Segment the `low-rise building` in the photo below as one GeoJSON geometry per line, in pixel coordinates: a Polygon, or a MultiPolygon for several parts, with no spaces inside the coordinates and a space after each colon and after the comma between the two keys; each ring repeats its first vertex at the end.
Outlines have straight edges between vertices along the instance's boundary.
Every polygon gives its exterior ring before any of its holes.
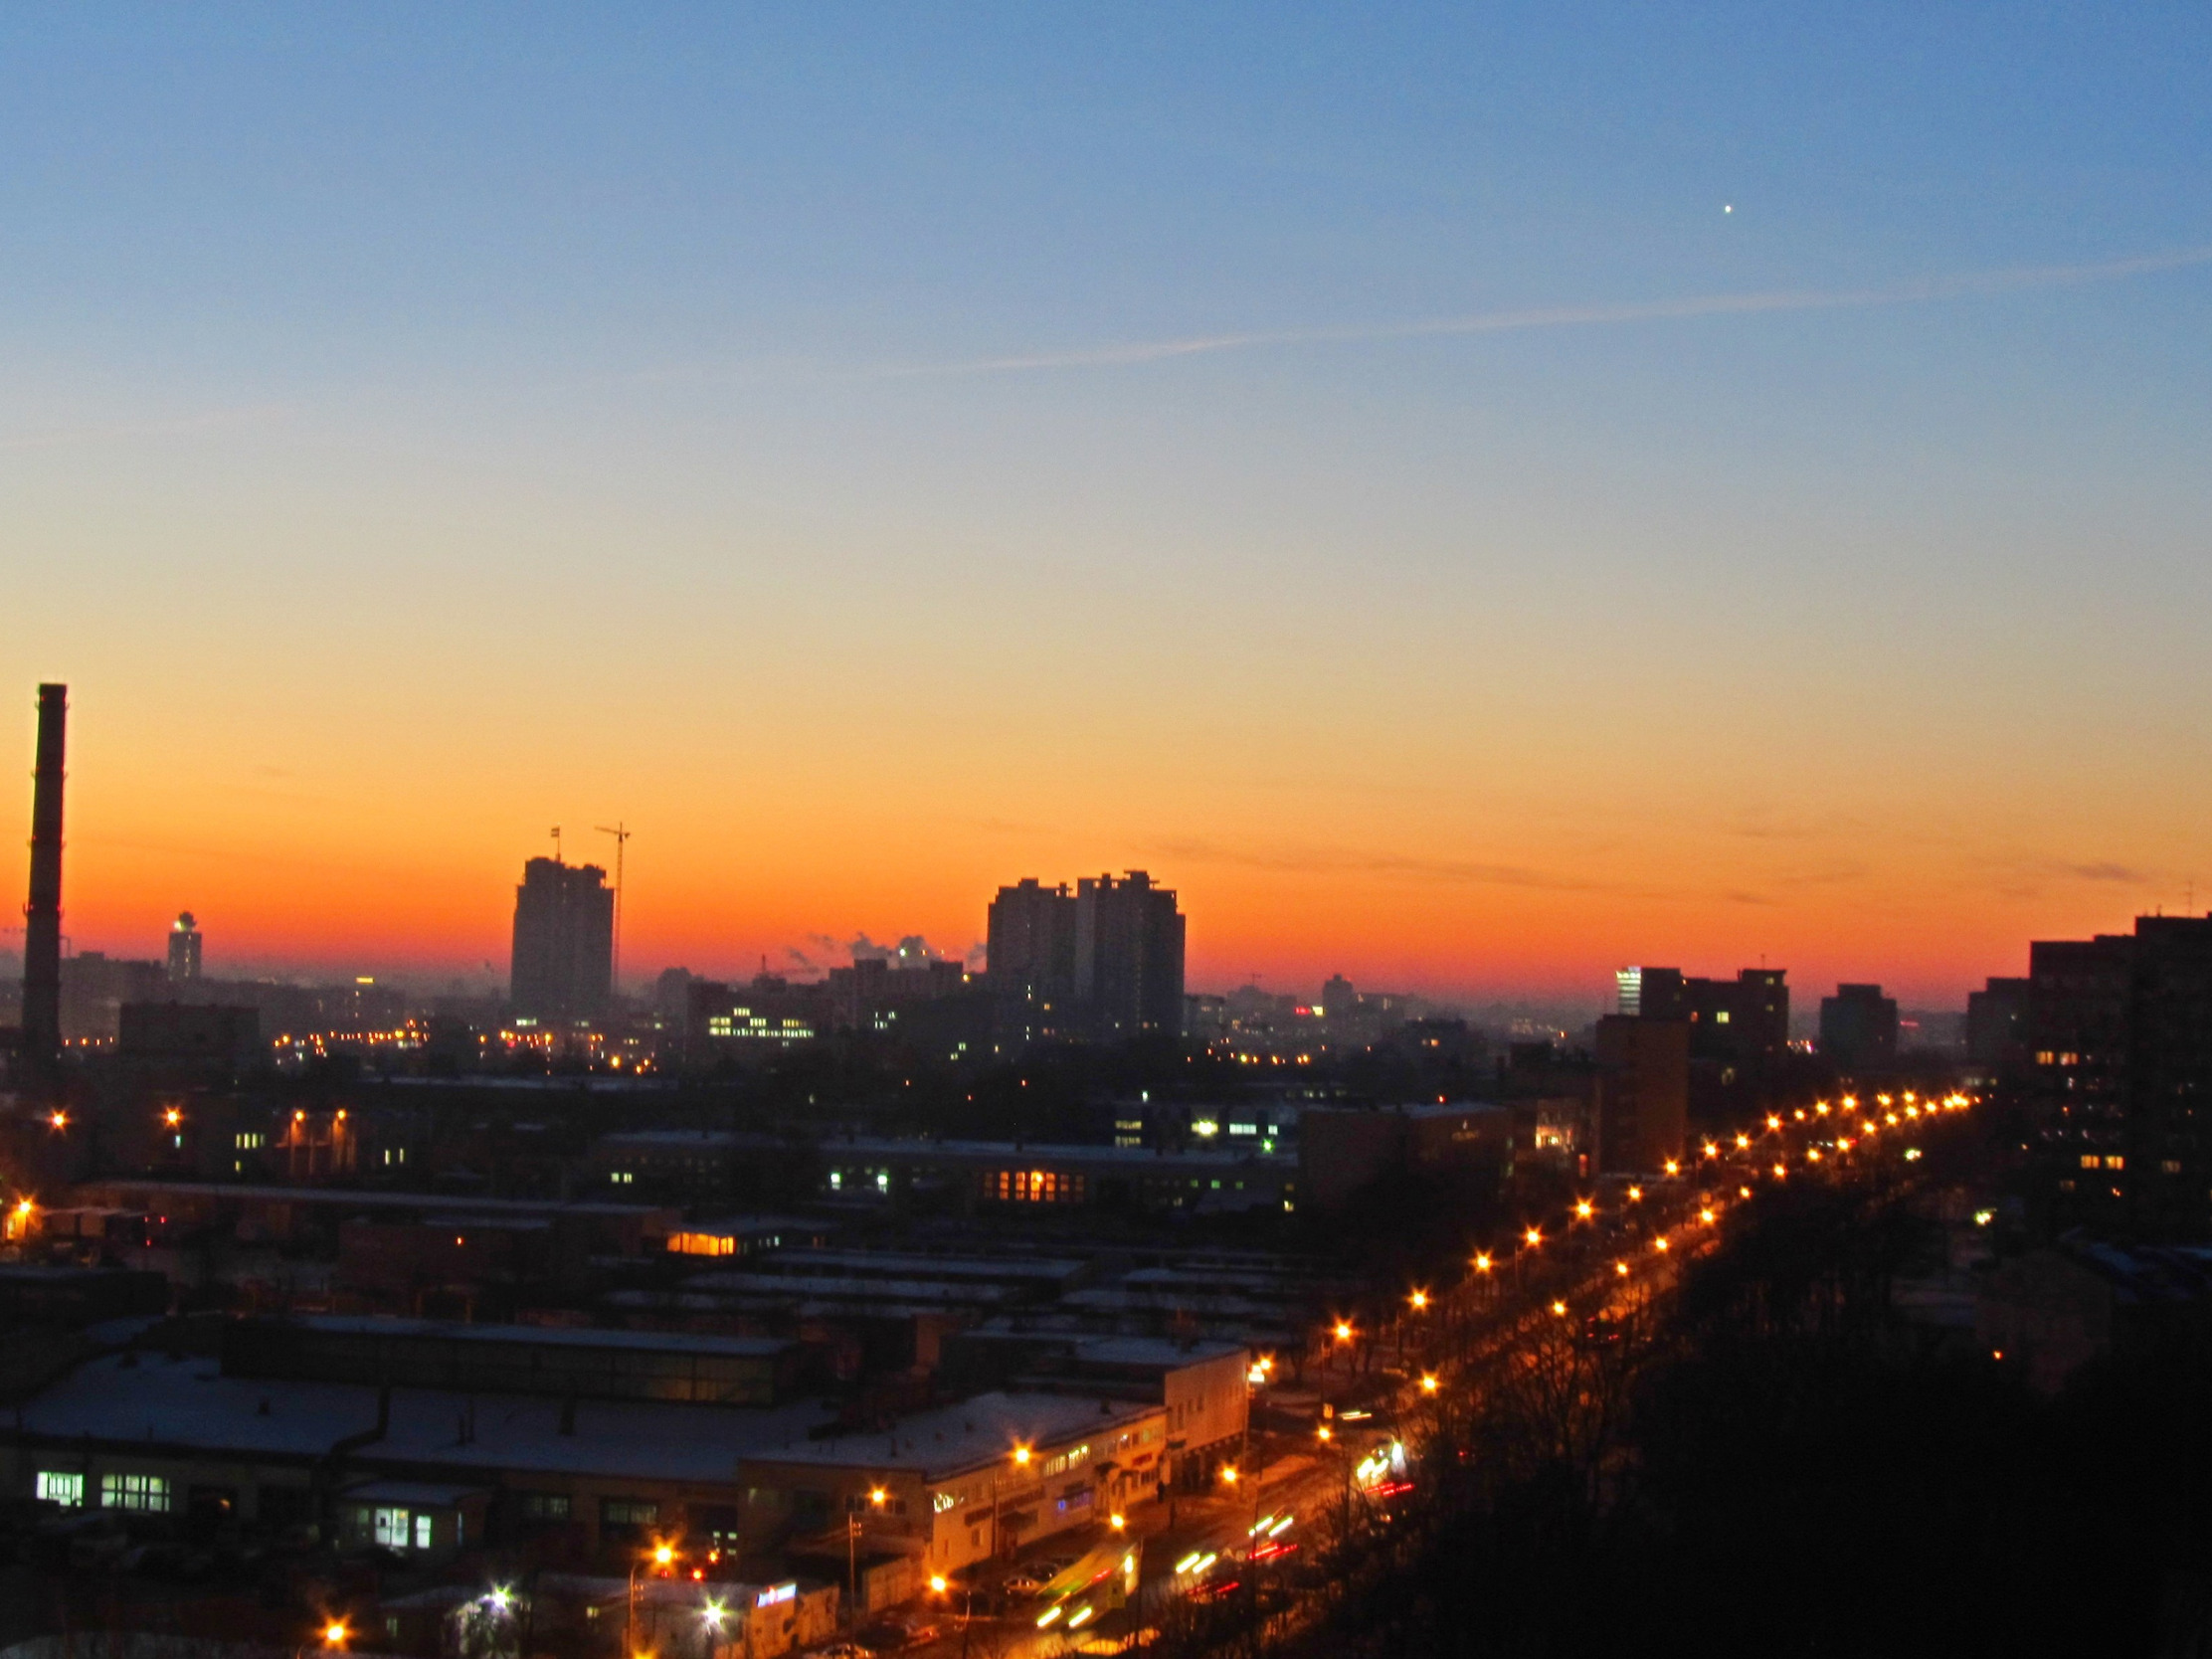
{"type": "Polygon", "coordinates": [[[1156,1493],[1168,1451],[1167,1413],[1163,1406],[1089,1395],[994,1392],[901,1419],[886,1433],[843,1435],[749,1457],[743,1471],[752,1499],[796,1535],[836,1531],[839,1543],[849,1521],[868,1544],[920,1558],[924,1572],[943,1574],[1104,1518],[1156,1493]]]}

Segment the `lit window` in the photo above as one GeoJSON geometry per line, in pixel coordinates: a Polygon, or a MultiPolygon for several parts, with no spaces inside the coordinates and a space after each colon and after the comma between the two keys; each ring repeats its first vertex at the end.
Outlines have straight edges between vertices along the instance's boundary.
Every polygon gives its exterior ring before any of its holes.
{"type": "Polygon", "coordinates": [[[36,1478],[36,1495],[39,1500],[55,1503],[63,1507],[76,1508],[84,1506],[86,1476],[81,1472],[59,1471],[39,1471],[36,1478]]]}
{"type": "Polygon", "coordinates": [[[432,1546],[433,1518],[427,1514],[417,1514],[414,1519],[414,1545],[417,1550],[429,1550],[432,1546]]]}
{"type": "Polygon", "coordinates": [[[101,1504],[103,1508],[149,1513],[167,1513],[171,1507],[170,1483],[166,1477],[144,1474],[108,1473],[101,1476],[101,1504]]]}
{"type": "Polygon", "coordinates": [[[2117,1155],[2113,1155],[2105,1158],[2104,1162],[2107,1169],[2120,1170],[2124,1168],[2124,1157],[2117,1155]]]}
{"type": "Polygon", "coordinates": [[[2080,1160],[2081,1167],[2087,1169],[2097,1169],[2100,1165],[2100,1157],[2095,1154],[2083,1154],[2080,1160]]]}

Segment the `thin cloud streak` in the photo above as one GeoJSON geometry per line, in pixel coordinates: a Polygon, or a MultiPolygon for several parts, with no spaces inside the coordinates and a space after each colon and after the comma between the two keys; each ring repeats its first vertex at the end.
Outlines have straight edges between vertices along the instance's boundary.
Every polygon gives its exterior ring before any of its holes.
{"type": "Polygon", "coordinates": [[[966,362],[886,368],[884,378],[979,375],[1132,366],[1196,356],[1277,347],[1366,343],[1720,316],[1892,306],[2101,282],[2212,264],[2212,246],[2081,265],[2022,268],[1931,278],[1891,287],[1709,294],[1669,299],[1517,309],[1391,324],[1235,332],[1072,350],[983,358],[966,362]]]}
{"type": "Polygon", "coordinates": [[[1388,852],[1328,848],[1243,849],[1200,838],[1177,838],[1155,841],[1149,850],[1163,858],[1191,863],[1227,865],[1273,872],[1305,874],[1366,873],[1453,883],[1500,885],[1568,893],[1618,893],[1631,890],[1612,883],[1511,864],[1423,858],[1388,852]]]}

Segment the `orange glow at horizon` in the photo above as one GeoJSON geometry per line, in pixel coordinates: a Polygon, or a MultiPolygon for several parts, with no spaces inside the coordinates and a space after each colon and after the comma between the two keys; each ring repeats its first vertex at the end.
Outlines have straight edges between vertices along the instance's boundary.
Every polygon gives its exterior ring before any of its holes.
{"type": "MultiPolygon", "coordinates": [[[[1475,996],[1533,990],[1609,1004],[1611,969],[1635,961],[1723,975],[1762,961],[1786,968],[1801,1011],[1840,978],[1877,979],[1912,1003],[1953,1007],[1985,975],[2023,972],[2028,940],[2124,928],[2134,908],[2118,882],[2058,875],[1960,885],[1957,868],[1988,856],[1976,843],[1936,857],[1920,839],[1867,829],[1822,835],[1859,863],[1805,879],[1805,837],[1746,833],[1675,806],[1573,799],[1579,767],[1553,761],[1482,814],[1439,785],[1436,802],[1309,796],[1167,742],[1156,755],[1116,747],[1113,766],[1034,765],[1043,735],[1016,723],[1003,739],[898,714],[894,736],[842,734],[822,714],[796,716],[788,754],[755,755],[744,740],[701,742],[696,722],[625,743],[595,714],[561,753],[543,753],[509,709],[456,717],[442,736],[395,743],[342,739],[383,719],[415,731],[408,708],[378,712],[326,695],[229,723],[135,685],[73,684],[65,929],[75,949],[156,959],[176,912],[193,909],[207,935],[211,977],[301,967],[504,981],[514,882],[561,823],[565,856],[612,867],[613,843],[590,827],[624,818],[634,829],[622,940],[626,982],[635,987],[669,964],[718,975],[814,972],[843,959],[837,944],[863,932],[881,944],[912,933],[956,957],[980,945],[994,889],[1028,874],[1050,881],[1139,866],[1178,890],[1189,924],[1191,989],[1225,992],[1256,974],[1263,989],[1310,994],[1339,971],[1364,988],[1475,996]]],[[[27,771],[31,694],[25,680],[17,734],[27,771]]],[[[28,825],[28,778],[7,810],[28,825]]],[[[7,890],[24,885],[20,851],[7,890]]]]}

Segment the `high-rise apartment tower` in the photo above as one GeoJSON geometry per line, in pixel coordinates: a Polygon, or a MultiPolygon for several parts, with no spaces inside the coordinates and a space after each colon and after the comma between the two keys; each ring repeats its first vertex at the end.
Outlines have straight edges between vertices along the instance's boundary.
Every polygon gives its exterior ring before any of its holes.
{"type": "Polygon", "coordinates": [[[605,1014],[611,1002],[614,895],[603,869],[594,865],[569,865],[556,858],[536,857],[526,861],[523,880],[516,890],[512,945],[510,999],[515,1015],[549,1021],[595,1017],[605,1014]]]}
{"type": "Polygon", "coordinates": [[[167,946],[167,974],[170,983],[180,985],[199,980],[202,974],[202,936],[192,912],[187,911],[180,913],[172,927],[167,946]]]}

